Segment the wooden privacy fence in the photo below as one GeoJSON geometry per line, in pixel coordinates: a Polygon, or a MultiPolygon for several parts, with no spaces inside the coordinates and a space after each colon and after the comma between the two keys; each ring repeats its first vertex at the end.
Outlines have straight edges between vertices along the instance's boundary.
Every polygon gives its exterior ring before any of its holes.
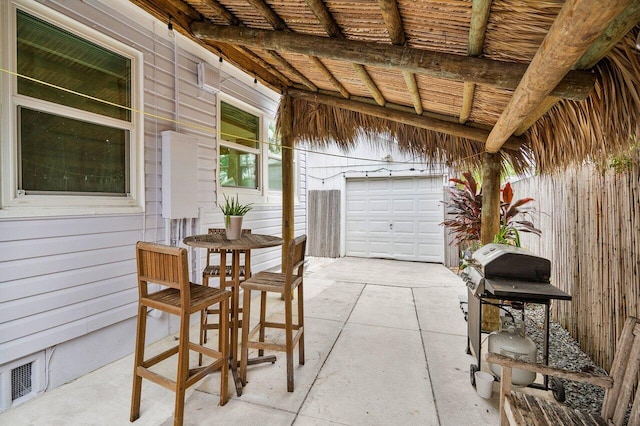
{"type": "Polygon", "coordinates": [[[308,232],[309,238],[307,252],[309,256],[336,258],[340,256],[340,204],[341,194],[339,190],[310,190],[308,193],[308,232]]]}
{"type": "Polygon", "coordinates": [[[523,247],[552,261],[552,283],[573,296],[572,302],[553,302],[552,314],[580,343],[582,348],[596,363],[609,370],[611,365],[617,340],[627,317],[640,315],[639,305],[640,289],[640,167],[636,165],[624,173],[607,172],[604,176],[593,167],[584,167],[577,170],[568,170],[563,176],[537,176],[513,184],[515,198],[534,197],[536,205],[535,223],[542,231],[541,238],[521,233],[523,247]]]}

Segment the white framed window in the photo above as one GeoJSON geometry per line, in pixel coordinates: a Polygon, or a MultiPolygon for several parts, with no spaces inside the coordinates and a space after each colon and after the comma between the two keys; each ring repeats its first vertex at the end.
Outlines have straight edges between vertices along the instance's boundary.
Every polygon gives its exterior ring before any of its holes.
{"type": "Polygon", "coordinates": [[[276,133],[274,117],[220,92],[218,96],[218,127],[219,131],[218,148],[218,202],[222,201],[225,194],[242,196],[242,201],[263,204],[280,204],[282,200],[282,158],[280,138],[276,133]]]}
{"type": "Polygon", "coordinates": [[[141,79],[142,54],[100,33],[33,2],[16,1],[10,4],[6,2],[1,15],[5,33],[2,38],[3,68],[11,70],[11,74],[5,73],[2,79],[2,131],[1,135],[2,169],[2,199],[0,216],[28,216],[138,212],[143,210],[142,137],[141,79]]]}

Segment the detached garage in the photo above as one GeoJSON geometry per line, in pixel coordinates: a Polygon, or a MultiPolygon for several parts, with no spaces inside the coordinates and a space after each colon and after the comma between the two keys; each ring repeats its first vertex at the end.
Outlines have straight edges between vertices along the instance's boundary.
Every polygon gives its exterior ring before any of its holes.
{"type": "Polygon", "coordinates": [[[346,182],[346,256],[384,258],[399,260],[443,263],[444,258],[444,228],[439,225],[443,219],[443,176],[425,177],[348,178],[346,182]]]}

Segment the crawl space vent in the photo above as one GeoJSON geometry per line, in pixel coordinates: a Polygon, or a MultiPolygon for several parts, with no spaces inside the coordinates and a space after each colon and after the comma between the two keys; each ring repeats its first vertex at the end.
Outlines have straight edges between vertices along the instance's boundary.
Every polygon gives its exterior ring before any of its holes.
{"type": "Polygon", "coordinates": [[[12,369],[11,374],[12,398],[12,402],[32,392],[32,362],[31,362],[12,369]]]}

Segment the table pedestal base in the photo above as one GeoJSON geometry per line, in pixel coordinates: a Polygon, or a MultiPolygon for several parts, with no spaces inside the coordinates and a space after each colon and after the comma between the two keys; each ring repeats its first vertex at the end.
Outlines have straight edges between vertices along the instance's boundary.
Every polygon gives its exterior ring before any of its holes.
{"type": "MultiPolygon", "coordinates": [[[[247,365],[255,365],[265,363],[270,363],[274,364],[278,358],[274,355],[269,355],[267,356],[261,356],[254,358],[249,358],[247,361],[247,365]]],[[[231,366],[232,373],[236,387],[237,396],[241,396],[243,386],[245,386],[246,382],[243,383],[239,375],[238,371],[239,361],[235,367],[231,366]]]]}

